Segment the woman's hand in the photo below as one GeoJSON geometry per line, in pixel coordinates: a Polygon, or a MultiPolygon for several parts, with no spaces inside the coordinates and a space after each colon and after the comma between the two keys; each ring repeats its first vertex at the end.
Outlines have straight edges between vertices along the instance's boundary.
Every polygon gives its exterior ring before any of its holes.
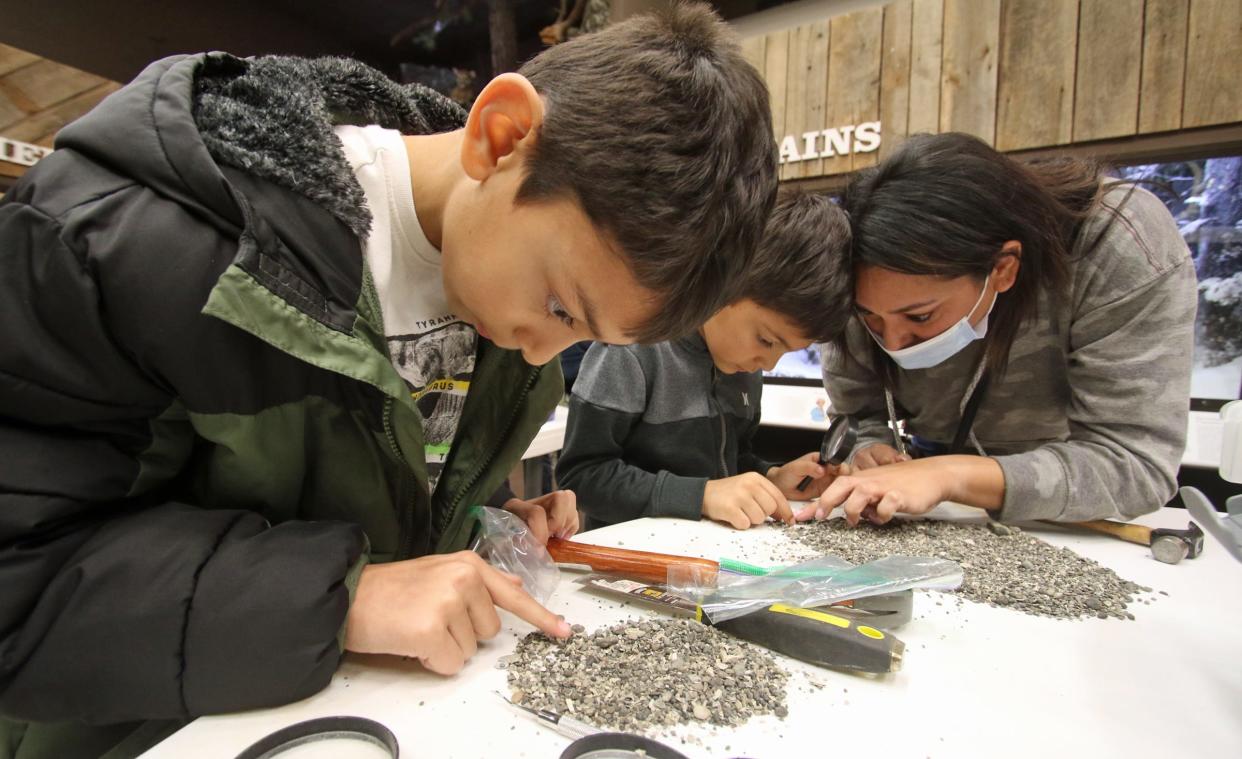
{"type": "Polygon", "coordinates": [[[778,467],[772,467],[767,474],[767,479],[777,486],[782,494],[792,500],[810,500],[816,498],[838,475],[850,472],[849,465],[819,465],[819,452],[811,452],[778,467]],[[813,478],[804,491],[800,491],[796,488],[805,476],[813,478]]]}
{"type": "Polygon", "coordinates": [[[553,536],[563,539],[569,539],[579,530],[579,517],[576,505],[576,494],[569,490],[558,490],[527,501],[515,498],[511,499],[504,504],[503,508],[523,519],[533,535],[541,544],[546,544],[548,538],[553,536]]]}
{"type": "Polygon", "coordinates": [[[896,449],[886,444],[876,443],[863,448],[852,457],[851,465],[855,470],[868,469],[912,460],[909,455],[899,453],[896,449]]]}
{"type": "Polygon", "coordinates": [[[953,455],[913,460],[855,471],[851,474],[838,477],[824,490],[817,503],[802,510],[795,515],[797,520],[823,519],[838,506],[842,506],[847,523],[854,527],[863,517],[876,524],[883,524],[899,513],[916,515],[926,513],[943,501],[950,500],[985,509],[999,509],[1004,499],[1004,475],[995,459],[965,455],[953,455]]]}

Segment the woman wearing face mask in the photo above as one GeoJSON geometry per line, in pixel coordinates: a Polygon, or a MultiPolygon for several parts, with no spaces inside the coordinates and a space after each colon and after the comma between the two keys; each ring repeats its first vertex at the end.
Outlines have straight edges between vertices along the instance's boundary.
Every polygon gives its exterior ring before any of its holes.
{"type": "Polygon", "coordinates": [[[1196,295],[1194,264],[1174,222],[1160,200],[1142,188],[1101,177],[1095,165],[1069,160],[1022,165],[965,134],[913,136],[889,159],[853,179],[843,198],[853,227],[856,318],[824,360],[824,380],[834,414],[853,414],[861,425],[850,474],[840,477],[798,518],[821,518],[841,504],[851,525],[864,517],[881,524],[899,512],[921,514],[945,499],[980,507],[1002,520],[1129,518],[1160,508],[1172,497],[1186,433],[1196,295]],[[900,420],[906,436],[893,432],[900,420]]]}

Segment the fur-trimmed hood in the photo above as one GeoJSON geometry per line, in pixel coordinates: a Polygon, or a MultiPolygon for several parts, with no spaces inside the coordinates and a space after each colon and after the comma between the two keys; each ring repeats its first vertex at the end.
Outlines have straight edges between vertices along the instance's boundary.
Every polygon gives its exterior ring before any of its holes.
{"type": "Polygon", "coordinates": [[[344,58],[307,59],[276,56],[241,59],[223,52],[166,58],[151,64],[137,78],[59,134],[56,147],[77,150],[173,198],[201,203],[210,215],[240,225],[236,207],[219,167],[228,166],[283,187],[311,200],[363,238],[370,229],[371,217],[361,189],[332,130],[338,124],[379,125],[409,134],[429,134],[462,127],[466,113],[456,103],[421,85],[399,85],[369,66],[344,58]]]}

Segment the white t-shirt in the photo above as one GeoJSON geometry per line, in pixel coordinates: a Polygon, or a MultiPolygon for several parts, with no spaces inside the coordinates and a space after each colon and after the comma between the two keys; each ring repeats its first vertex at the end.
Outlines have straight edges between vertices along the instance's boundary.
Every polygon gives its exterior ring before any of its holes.
{"type": "Polygon", "coordinates": [[[442,282],[441,254],[426,237],[416,215],[405,146],[401,133],[377,126],[337,126],[334,131],[342,143],[347,161],[362,187],[373,218],[371,233],[363,242],[363,249],[381,304],[386,339],[391,361],[410,389],[423,418],[426,460],[430,476],[430,489],[434,491],[458,426],[476,360],[477,333],[472,326],[459,320],[448,306],[442,282]]]}

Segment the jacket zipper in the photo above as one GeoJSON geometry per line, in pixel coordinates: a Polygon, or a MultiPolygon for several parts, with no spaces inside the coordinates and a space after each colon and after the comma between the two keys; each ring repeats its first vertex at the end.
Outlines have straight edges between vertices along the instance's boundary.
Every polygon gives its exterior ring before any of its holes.
{"type": "MultiPolygon", "coordinates": [[[[413,530],[414,516],[416,509],[416,493],[411,496],[408,502],[402,501],[403,508],[401,515],[401,531],[398,542],[398,554],[394,559],[399,560],[408,558],[413,553],[413,530]]],[[[393,453],[402,469],[402,482],[408,484],[410,471],[398,444],[392,427],[391,414],[396,401],[389,397],[384,405],[383,424],[385,433],[393,453]]]]}
{"type": "Polygon", "coordinates": [[[726,423],[723,407],[719,402],[717,394],[719,378],[718,370],[713,366],[712,371],[712,402],[716,407],[720,420],[720,431],[719,462],[721,466],[721,477],[730,477],[725,458],[726,438],[727,434],[726,423]]]}
{"type": "Polygon", "coordinates": [[[471,477],[459,491],[441,519],[439,530],[441,537],[451,522],[465,494],[476,484],[492,461],[500,447],[500,442],[507,438],[517,419],[519,410],[523,402],[533,388],[537,381],[541,370],[537,366],[525,382],[520,394],[512,407],[512,411],[508,421],[501,435],[496,438],[497,444],[491,448],[482,465],[475,470],[471,477]]]}

